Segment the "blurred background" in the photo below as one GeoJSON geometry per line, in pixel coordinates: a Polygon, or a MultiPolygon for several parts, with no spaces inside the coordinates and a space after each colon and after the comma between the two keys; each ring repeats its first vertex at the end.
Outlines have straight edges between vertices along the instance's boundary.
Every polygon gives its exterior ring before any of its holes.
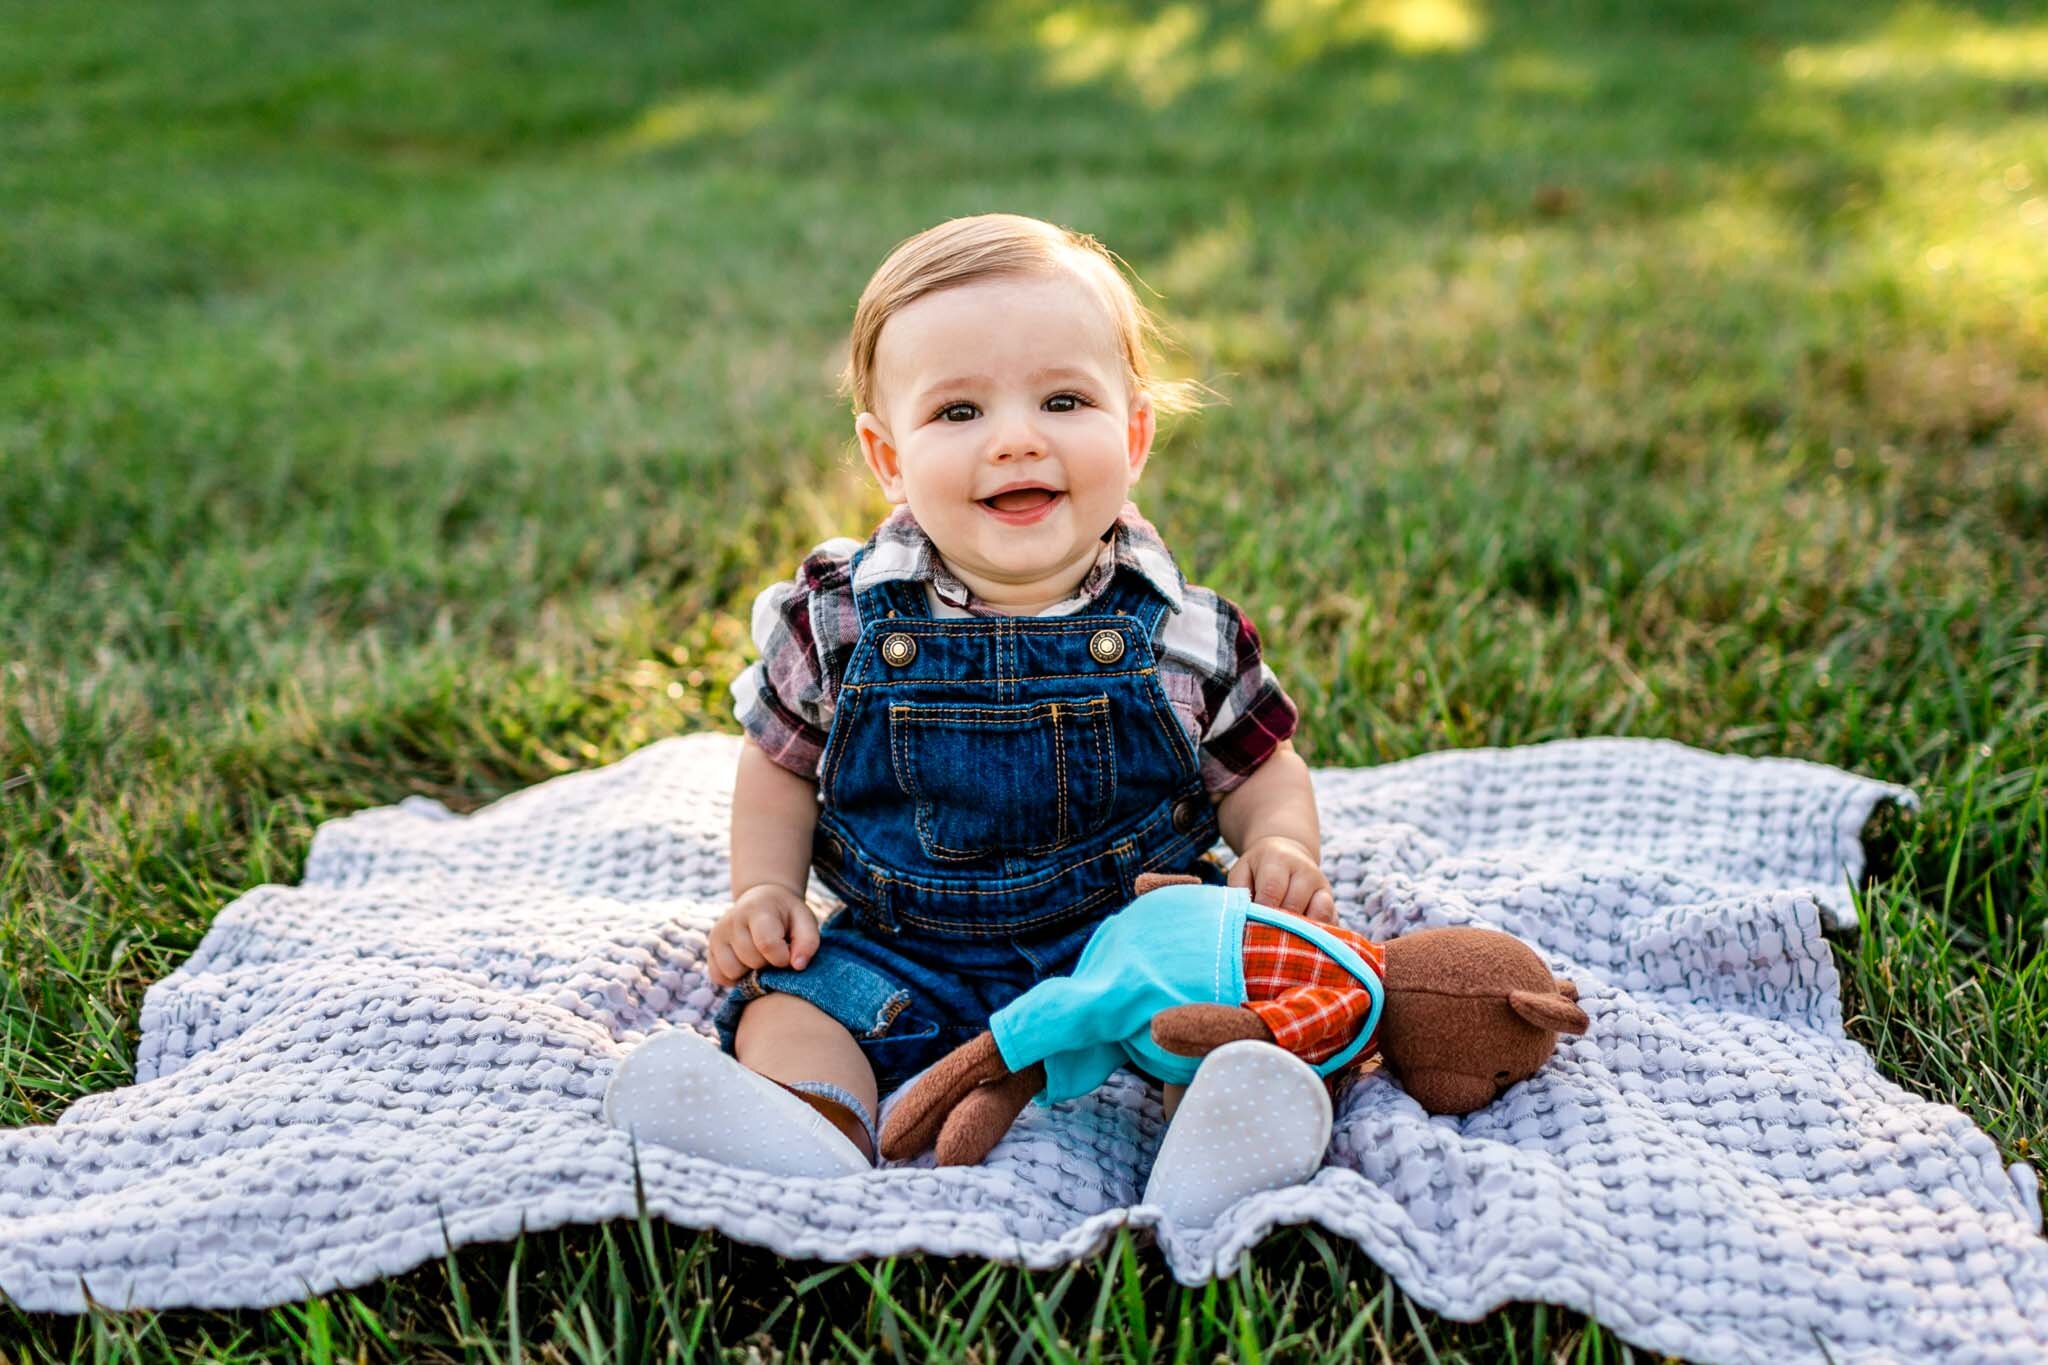
{"type": "Polygon", "coordinates": [[[947,216],[1009,209],[1094,233],[1127,260],[1176,339],[1166,372],[1205,380],[1230,401],[1171,424],[1137,494],[1190,573],[1245,605],[1304,718],[1299,744],[1314,764],[1373,764],[1435,748],[1620,733],[1820,760],[1917,785],[1928,798],[1860,944],[1842,951],[1852,1029],[1902,1082],[1966,1106],[2014,1158],[2048,1137],[2043,651],[2048,611],[2048,20],[2035,5],[1431,0],[699,6],[528,0],[420,5],[0,1],[0,996],[0,1123],[47,1122],[76,1094],[126,1082],[140,990],[188,953],[217,906],[257,881],[294,879],[317,821],[420,790],[464,806],[693,728],[734,729],[725,685],[748,660],[747,604],[822,537],[865,534],[878,517],[834,383],[859,288],[895,242],[947,216]]]}

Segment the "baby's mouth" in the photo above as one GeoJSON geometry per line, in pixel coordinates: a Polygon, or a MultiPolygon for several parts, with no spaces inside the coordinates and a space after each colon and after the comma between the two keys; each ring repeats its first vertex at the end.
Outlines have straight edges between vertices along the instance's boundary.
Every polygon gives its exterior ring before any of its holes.
{"type": "Polygon", "coordinates": [[[1043,488],[1028,488],[1011,490],[979,501],[984,505],[1005,512],[1023,512],[1038,508],[1063,495],[1059,491],[1043,488]]]}

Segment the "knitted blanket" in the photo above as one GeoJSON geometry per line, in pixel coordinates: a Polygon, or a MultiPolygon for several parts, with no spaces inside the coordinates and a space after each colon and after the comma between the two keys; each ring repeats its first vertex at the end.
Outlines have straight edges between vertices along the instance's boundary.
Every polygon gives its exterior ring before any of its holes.
{"type": "MultiPolygon", "coordinates": [[[[1276,1225],[1311,1222],[1355,1241],[1420,1303],[1467,1320],[1510,1300],[1550,1300],[1591,1314],[1636,1345],[1704,1360],[2039,1359],[2048,1354],[2048,1249],[2028,1168],[2002,1169],[1995,1145],[1962,1114],[1890,1085],[1846,1036],[1824,926],[1853,927],[1860,829],[1877,802],[1909,794],[1812,763],[1716,756],[1662,741],[1588,740],[1431,756],[1314,776],[1342,919],[1374,937],[1440,924],[1489,923],[1521,936],[1578,983],[1592,1025],[1533,1079],[1467,1119],[1429,1118],[1381,1073],[1344,1092],[1326,1166],[1311,1183],[1247,1200],[1206,1231],[1179,1230],[1136,1201],[1163,1127],[1156,1089],[1123,1071],[1097,1092],[1047,1111],[1034,1105],[982,1167],[939,1170],[921,1162],[831,1181],[762,1179],[658,1148],[637,1156],[650,1213],[807,1259],[928,1251],[1051,1266],[1095,1253],[1121,1225],[1151,1230],[1180,1281],[1226,1274],[1276,1225]]],[[[636,1212],[629,1139],[602,1124],[600,1098],[619,1057],[653,1030],[707,1026],[715,995],[700,966],[705,932],[724,905],[733,736],[701,735],[659,742],[612,766],[550,780],[463,818],[419,797],[319,829],[300,886],[258,886],[222,910],[192,958],[146,994],[135,1085],[78,1100],[54,1126],[0,1131],[0,1290],[23,1308],[78,1311],[90,1295],[114,1307],[265,1306],[407,1270],[457,1245],[636,1212]]]]}

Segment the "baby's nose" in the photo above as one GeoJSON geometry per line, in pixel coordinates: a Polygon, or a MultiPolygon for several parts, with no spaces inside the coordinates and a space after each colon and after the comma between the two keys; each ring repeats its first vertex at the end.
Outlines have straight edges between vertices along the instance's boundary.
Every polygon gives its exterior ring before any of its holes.
{"type": "Polygon", "coordinates": [[[1045,450],[1045,444],[1040,433],[1028,422],[1017,422],[1003,428],[991,446],[991,455],[997,460],[1041,456],[1045,450]]]}

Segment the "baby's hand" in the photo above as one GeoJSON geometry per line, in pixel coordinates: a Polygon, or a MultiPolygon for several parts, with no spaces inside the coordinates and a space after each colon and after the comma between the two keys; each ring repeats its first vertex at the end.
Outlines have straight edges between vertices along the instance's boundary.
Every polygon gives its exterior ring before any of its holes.
{"type": "Polygon", "coordinates": [[[765,883],[745,891],[709,931],[706,954],[707,970],[714,985],[731,987],[753,969],[765,966],[804,968],[820,943],[817,917],[802,897],[779,884],[765,883]]]}
{"type": "Polygon", "coordinates": [[[1305,846],[1291,838],[1275,835],[1253,840],[1242,852],[1226,876],[1227,885],[1250,888],[1254,902],[1298,913],[1311,920],[1335,924],[1334,895],[1329,881],[1305,846]]]}

